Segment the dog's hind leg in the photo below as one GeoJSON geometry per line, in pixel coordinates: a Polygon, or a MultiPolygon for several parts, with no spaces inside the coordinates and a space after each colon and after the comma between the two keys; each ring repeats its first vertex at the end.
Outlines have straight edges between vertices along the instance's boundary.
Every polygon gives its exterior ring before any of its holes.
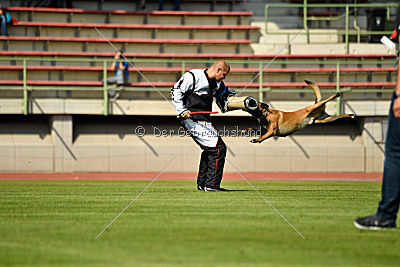
{"type": "Polygon", "coordinates": [[[337,93],[333,95],[332,95],[326,99],[323,100],[318,102],[313,105],[307,107],[306,109],[313,110],[320,107],[321,106],[325,105],[327,102],[331,101],[336,98],[342,95],[340,94],[342,93],[337,93]]]}
{"type": "Polygon", "coordinates": [[[314,104],[305,108],[305,109],[307,112],[311,112],[320,107],[324,105],[328,102],[340,96],[341,94],[339,93],[337,93],[333,95],[328,98],[314,104]]]}
{"type": "Polygon", "coordinates": [[[343,118],[353,118],[356,116],[352,114],[340,114],[342,115],[334,116],[330,116],[324,119],[320,120],[316,120],[314,121],[315,125],[317,123],[327,123],[332,122],[338,119],[343,118]]]}

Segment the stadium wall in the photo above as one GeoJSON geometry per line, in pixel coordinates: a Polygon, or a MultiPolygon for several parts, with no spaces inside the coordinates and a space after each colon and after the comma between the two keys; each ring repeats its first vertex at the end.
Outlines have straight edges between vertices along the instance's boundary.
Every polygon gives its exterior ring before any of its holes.
{"type": "MultiPolygon", "coordinates": [[[[190,137],[186,135],[174,116],[122,116],[60,115],[1,115],[0,120],[0,172],[156,172],[161,170],[173,157],[177,157],[176,162],[167,170],[175,172],[196,172],[201,151],[190,137]]],[[[256,172],[382,172],[384,145],[384,134],[387,121],[386,116],[360,117],[354,120],[343,120],[324,125],[313,125],[294,135],[284,138],[272,138],[260,144],[253,144],[249,142],[253,137],[242,133],[241,130],[258,125],[252,118],[239,116],[225,117],[215,117],[216,129],[220,130],[228,147],[228,160],[241,171],[256,172]]],[[[226,164],[225,170],[235,172],[230,164],[226,164]]]]}

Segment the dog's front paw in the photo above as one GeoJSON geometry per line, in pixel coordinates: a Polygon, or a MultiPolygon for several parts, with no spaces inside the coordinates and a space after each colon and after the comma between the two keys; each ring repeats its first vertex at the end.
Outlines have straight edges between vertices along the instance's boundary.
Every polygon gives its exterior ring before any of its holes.
{"type": "Polygon", "coordinates": [[[254,143],[260,143],[262,142],[256,139],[253,139],[249,142],[254,143]]]}

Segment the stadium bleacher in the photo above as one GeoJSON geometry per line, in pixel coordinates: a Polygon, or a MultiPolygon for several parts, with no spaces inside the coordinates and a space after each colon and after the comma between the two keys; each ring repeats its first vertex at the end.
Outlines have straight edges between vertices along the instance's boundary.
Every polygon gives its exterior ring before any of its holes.
{"type": "MultiPolygon", "coordinates": [[[[276,55],[254,55],[249,44],[258,42],[260,28],[248,25],[251,12],[161,11],[89,10],[82,9],[13,7],[7,9],[20,21],[10,29],[11,37],[0,37],[0,44],[4,49],[0,52],[0,56],[10,57],[1,61],[4,72],[1,84],[23,84],[23,68],[21,58],[28,57],[33,60],[27,60],[26,85],[42,85],[73,86],[97,86],[101,90],[104,73],[104,63],[100,59],[111,59],[113,54],[110,45],[94,30],[95,26],[101,31],[142,71],[163,91],[167,91],[173,82],[186,70],[195,67],[203,67],[216,58],[224,58],[232,61],[232,73],[228,79],[229,85],[237,89],[246,85],[250,88],[249,94],[258,94],[254,88],[259,88],[259,93],[284,88],[304,88],[302,81],[310,75],[317,77],[322,88],[349,87],[382,89],[393,85],[393,68],[390,60],[396,57],[392,54],[362,54],[278,55],[275,64],[263,70],[263,81],[255,75],[276,55]],[[337,68],[336,63],[340,62],[341,83],[334,83],[337,68]],[[254,77],[258,78],[247,85],[246,81],[251,81],[254,77]],[[77,60],[62,62],[72,58],[77,60]]],[[[132,71],[130,83],[126,86],[147,91],[153,86],[143,81],[142,76],[132,71]]],[[[135,97],[135,93],[128,96],[135,97]]]]}
{"type": "MultiPolygon", "coordinates": [[[[30,65],[26,67],[29,72],[27,84],[37,84],[49,82],[56,84],[64,84],[89,85],[89,80],[91,85],[101,85],[102,83],[96,80],[103,75],[103,67],[97,66],[77,66],[55,65],[30,65]],[[60,77],[61,72],[63,78],[61,81],[45,81],[50,77],[60,77]],[[71,81],[72,77],[77,77],[77,80],[71,81]]],[[[392,73],[396,70],[394,67],[345,67],[340,69],[341,75],[348,75],[341,81],[349,81],[355,80],[353,76],[358,75],[358,82],[348,82],[340,83],[340,86],[351,86],[355,87],[368,86],[393,86],[393,82],[390,81],[392,73]],[[363,77],[360,73],[366,73],[363,77]],[[359,82],[363,78],[365,82],[359,82]],[[376,81],[367,81],[367,79],[376,81]],[[371,75],[375,76],[372,79],[371,75]]],[[[291,74],[298,75],[303,73],[319,75],[320,79],[317,83],[322,87],[335,87],[336,83],[324,81],[329,79],[327,76],[336,72],[338,70],[332,67],[318,68],[269,68],[262,71],[265,74],[269,74],[280,77],[268,77],[267,81],[280,80],[284,80],[286,74],[286,79],[290,81],[291,74]]],[[[154,81],[153,85],[157,84],[162,87],[171,87],[174,80],[182,74],[182,68],[178,67],[144,67],[136,68],[154,81]],[[159,83],[156,78],[163,74],[163,79],[171,81],[159,83]]],[[[251,80],[252,76],[260,71],[258,68],[232,68],[229,86],[239,88],[247,85],[239,80],[251,80]]],[[[0,65],[0,70],[4,70],[0,78],[7,77],[15,80],[0,80],[0,84],[22,84],[23,81],[18,80],[20,72],[24,69],[22,65],[0,65]]],[[[272,82],[267,83],[263,83],[263,87],[305,87],[305,83],[293,82],[272,82]]],[[[129,82],[127,86],[146,86],[151,88],[151,84],[140,82],[129,82]]],[[[133,74],[131,81],[136,80],[140,80],[140,75],[133,74]]],[[[253,82],[248,85],[248,87],[259,87],[259,83],[253,82]]],[[[109,75],[112,75],[112,70],[108,68],[109,75]]],[[[185,68],[186,72],[192,68],[185,68]]]]}
{"type": "MultiPolygon", "coordinates": [[[[329,103],[327,109],[329,113],[344,112],[365,116],[364,126],[375,125],[372,117],[385,115],[388,98],[395,83],[395,54],[372,51],[345,54],[328,52],[322,53],[291,53],[290,49],[277,53],[285,45],[281,43],[272,44],[278,48],[275,53],[255,53],[254,45],[260,43],[261,27],[252,25],[253,13],[246,11],[140,11],[55,8],[9,7],[8,11],[20,21],[9,27],[9,37],[0,36],[0,114],[42,114],[50,117],[49,121],[51,125],[65,120],[66,129],[74,128],[73,138],[59,130],[73,151],[79,151],[76,158],[85,157],[99,153],[111,161],[113,157],[90,149],[90,135],[80,135],[85,125],[73,122],[76,116],[93,115],[124,115],[145,116],[139,119],[146,124],[153,120],[150,116],[173,118],[175,111],[163,98],[169,99],[170,88],[183,72],[193,68],[205,68],[218,58],[226,59],[231,65],[231,72],[225,83],[238,91],[246,88],[242,94],[251,95],[261,100],[268,101],[273,107],[292,110],[313,102],[314,96],[303,80],[315,80],[320,87],[324,96],[337,91],[346,92],[340,101],[329,103]],[[95,31],[96,26],[134,65],[151,83],[147,82],[135,69],[131,67],[130,80],[124,87],[118,99],[108,99],[107,90],[121,90],[113,86],[106,87],[102,81],[113,74],[110,68],[115,50],[95,31]]],[[[373,151],[376,148],[363,148],[364,134],[355,137],[354,142],[338,127],[343,145],[338,153],[373,151]]],[[[70,162],[62,142],[56,146],[66,154],[55,159],[54,171],[68,170],[68,166],[61,162],[70,162]]],[[[380,167],[365,167],[366,159],[352,167],[343,163],[342,170],[376,170],[380,167]]],[[[71,164],[73,170],[87,170],[89,165],[80,160],[71,164]]],[[[108,166],[102,163],[92,170],[121,170],[121,166],[108,166]]],[[[330,9],[329,14],[317,10],[309,16],[336,16],[338,11],[330,9]]],[[[112,145],[100,142],[93,145],[99,152],[112,145]]],[[[247,149],[247,140],[242,140],[233,149],[247,149]]],[[[244,113],[233,112],[220,117],[244,117],[244,113]]],[[[333,170],[333,165],[325,165],[314,170],[333,170]]],[[[358,129],[358,121],[342,129],[358,129]]],[[[39,164],[35,170],[50,170],[43,164],[39,164]]],[[[294,153],[293,160],[300,160],[293,147],[289,149],[294,153]]],[[[108,138],[98,134],[93,140],[104,140],[108,138]]],[[[177,170],[187,170],[194,166],[179,166],[177,170]]],[[[260,153],[256,148],[250,148],[250,153],[260,153]]],[[[131,170],[129,164],[125,164],[122,169],[131,170]]],[[[153,170],[150,164],[144,171],[153,170]]],[[[128,145],[139,146],[136,141],[128,145]]],[[[264,167],[260,165],[256,169],[262,171],[264,167]]],[[[271,149],[281,151],[280,146],[271,149]]],[[[104,126],[97,126],[92,129],[100,129],[104,126]]],[[[323,129],[317,134],[324,135],[323,129]]],[[[39,137],[31,136],[32,141],[39,137]]],[[[153,160],[153,155],[146,155],[153,160]]]]}
{"type": "Polygon", "coordinates": [[[31,36],[58,36],[61,34],[65,36],[84,37],[98,37],[98,33],[92,31],[96,27],[103,31],[108,36],[115,38],[128,38],[133,36],[136,38],[151,38],[190,39],[250,39],[253,41],[257,41],[259,27],[244,25],[181,25],[147,24],[136,24],[80,23],[28,22],[19,22],[13,26],[16,27],[13,31],[14,35],[19,35],[28,34],[31,36]]]}
{"type": "MultiPolygon", "coordinates": [[[[119,46],[123,46],[123,50],[145,52],[171,52],[183,51],[187,53],[200,53],[204,50],[216,53],[226,51],[229,53],[239,53],[242,51],[248,53],[250,49],[248,45],[251,42],[247,40],[229,40],[187,39],[144,39],[122,38],[109,38],[108,40],[119,46]]],[[[66,37],[51,37],[21,36],[4,37],[0,35],[0,43],[5,51],[10,47],[22,50],[28,50],[30,51],[38,49],[45,51],[50,50],[54,50],[61,51],[65,50],[70,51],[96,51],[103,52],[109,50],[109,44],[105,42],[103,38],[66,37]]]]}
{"type": "Polygon", "coordinates": [[[249,24],[250,18],[253,12],[236,12],[216,11],[212,12],[202,11],[137,11],[115,10],[91,10],[77,9],[55,8],[12,7],[7,8],[19,21],[39,21],[62,22],[91,23],[122,23],[137,24],[135,23],[149,24],[196,25],[245,25],[249,24]]]}

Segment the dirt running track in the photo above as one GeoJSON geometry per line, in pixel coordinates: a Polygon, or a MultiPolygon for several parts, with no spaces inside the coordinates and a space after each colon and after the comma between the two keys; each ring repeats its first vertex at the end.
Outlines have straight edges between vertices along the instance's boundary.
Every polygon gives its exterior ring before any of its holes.
{"type": "MultiPolygon", "coordinates": [[[[11,180],[81,180],[150,180],[155,178],[160,173],[152,172],[132,172],[130,173],[114,172],[112,173],[0,173],[0,181],[11,180]]],[[[382,173],[343,172],[332,173],[322,172],[295,173],[291,172],[243,172],[242,174],[246,179],[253,180],[311,180],[342,181],[382,181],[382,173]]],[[[156,180],[195,180],[197,176],[197,173],[174,172],[164,172],[156,180]]],[[[228,173],[224,173],[223,180],[243,180],[242,176],[235,172],[228,173]]]]}

